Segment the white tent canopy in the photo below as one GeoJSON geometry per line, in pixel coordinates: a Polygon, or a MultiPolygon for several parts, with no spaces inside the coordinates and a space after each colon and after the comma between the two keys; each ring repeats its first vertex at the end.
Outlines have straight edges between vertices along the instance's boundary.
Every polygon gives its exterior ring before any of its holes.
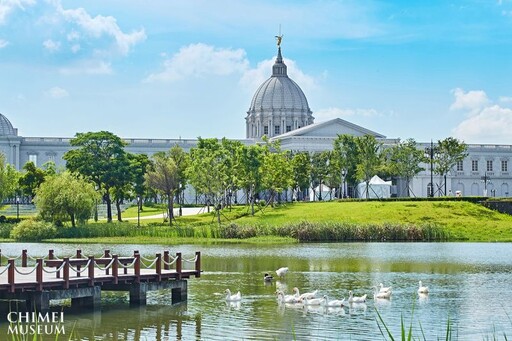
{"type": "Polygon", "coordinates": [[[324,184],[320,185],[318,185],[314,190],[310,188],[309,191],[309,200],[312,201],[319,201],[320,199],[325,200],[331,200],[334,198],[335,194],[335,189],[332,189],[328,186],[324,184]]]}
{"type": "MultiPolygon", "coordinates": [[[[385,181],[376,175],[370,179],[368,188],[369,198],[390,198],[392,182],[390,181],[385,181]]],[[[366,182],[360,182],[357,187],[358,196],[361,198],[367,198],[366,191],[367,189],[366,182]]]]}

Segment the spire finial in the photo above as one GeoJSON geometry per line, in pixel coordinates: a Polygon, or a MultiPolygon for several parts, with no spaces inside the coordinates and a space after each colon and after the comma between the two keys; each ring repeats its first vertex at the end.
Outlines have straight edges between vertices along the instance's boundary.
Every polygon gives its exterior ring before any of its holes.
{"type": "Polygon", "coordinates": [[[275,36],[277,42],[277,46],[280,47],[283,35],[281,33],[281,25],[279,25],[279,34],[275,36]]]}

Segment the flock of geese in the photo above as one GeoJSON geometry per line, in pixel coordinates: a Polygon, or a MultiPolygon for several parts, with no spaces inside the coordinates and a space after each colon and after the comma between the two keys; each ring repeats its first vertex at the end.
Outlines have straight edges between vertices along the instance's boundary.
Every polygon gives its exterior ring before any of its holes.
{"type": "MultiPolygon", "coordinates": [[[[367,299],[367,294],[360,296],[354,296],[352,291],[349,291],[349,296],[347,302],[344,298],[340,299],[330,300],[326,294],[321,297],[318,297],[318,290],[313,291],[300,294],[299,289],[295,286],[293,289],[293,294],[286,294],[281,290],[276,290],[277,300],[280,304],[296,304],[304,306],[320,306],[332,308],[341,307],[352,304],[365,303],[367,299]]],[[[392,294],[392,288],[384,286],[381,282],[378,287],[374,285],[374,299],[390,299],[392,294]]],[[[230,289],[226,289],[225,292],[226,296],[225,297],[226,302],[239,302],[242,300],[242,296],[240,291],[234,294],[233,295],[230,289]]],[[[429,291],[428,287],[423,285],[422,281],[419,281],[418,294],[423,295],[428,295],[429,291]]],[[[276,270],[276,275],[282,279],[288,272],[287,266],[276,270]]],[[[263,278],[265,282],[272,282],[274,278],[266,272],[263,278]]]]}

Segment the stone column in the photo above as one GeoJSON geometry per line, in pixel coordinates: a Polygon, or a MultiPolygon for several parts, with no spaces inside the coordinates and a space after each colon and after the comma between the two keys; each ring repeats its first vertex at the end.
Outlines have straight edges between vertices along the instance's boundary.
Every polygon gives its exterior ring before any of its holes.
{"type": "Polygon", "coordinates": [[[129,296],[131,305],[144,305],[146,304],[147,296],[147,284],[145,283],[133,283],[130,287],[129,296]]]}

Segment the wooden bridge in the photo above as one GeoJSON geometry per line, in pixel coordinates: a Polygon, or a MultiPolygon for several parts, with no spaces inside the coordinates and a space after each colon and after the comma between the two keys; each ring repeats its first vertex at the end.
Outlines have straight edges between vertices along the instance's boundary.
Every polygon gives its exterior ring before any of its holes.
{"type": "Polygon", "coordinates": [[[145,258],[138,251],[134,251],[133,256],[119,256],[106,249],[101,257],[84,256],[79,249],[73,257],[58,258],[52,249],[45,258],[34,258],[29,256],[26,249],[16,257],[2,256],[0,249],[0,300],[10,300],[25,301],[27,310],[47,311],[51,300],[71,298],[73,306],[91,307],[95,308],[101,305],[101,290],[114,291],[129,291],[130,304],[140,305],[146,303],[147,292],[152,290],[171,289],[171,299],[173,304],[187,299],[187,280],[191,276],[200,277],[201,271],[201,253],[197,251],[193,259],[183,259],[181,252],[172,257],[169,252],[157,253],[154,258],[145,258]],[[194,263],[194,269],[188,270],[183,268],[183,263],[194,263]],[[7,264],[2,264],[2,258],[7,258],[7,264]],[[29,266],[29,261],[35,263],[29,266]]]}

